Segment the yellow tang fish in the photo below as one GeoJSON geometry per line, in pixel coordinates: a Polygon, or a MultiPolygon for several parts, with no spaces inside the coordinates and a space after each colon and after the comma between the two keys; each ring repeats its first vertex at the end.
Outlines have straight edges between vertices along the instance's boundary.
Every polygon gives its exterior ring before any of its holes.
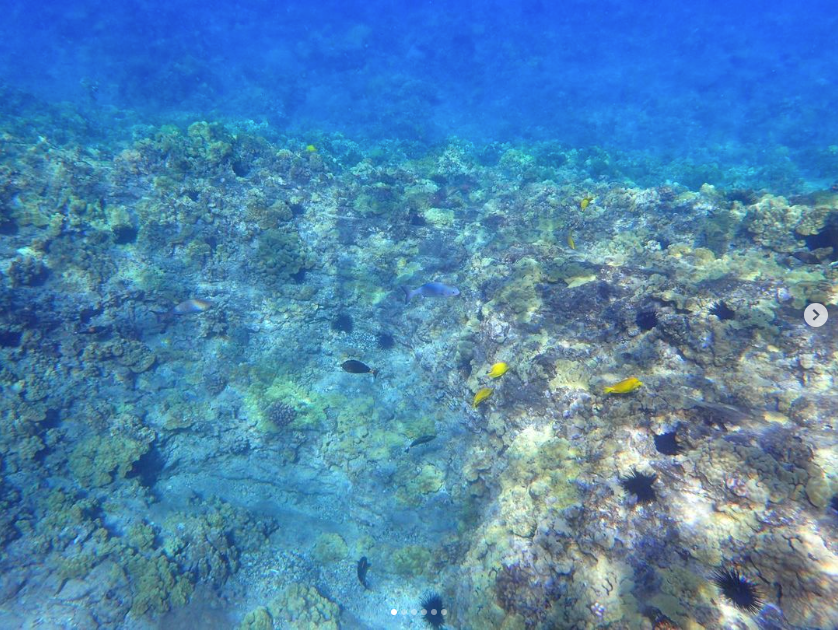
{"type": "Polygon", "coordinates": [[[480,388],[476,393],[474,397],[472,406],[475,408],[482,402],[492,395],[493,391],[493,388],[480,388]]]}
{"type": "Polygon", "coordinates": [[[580,208],[581,210],[585,210],[592,201],[593,201],[594,197],[590,196],[585,196],[580,202],[580,208]]]}
{"type": "Polygon", "coordinates": [[[492,378],[499,378],[507,372],[509,368],[508,364],[504,362],[499,362],[492,365],[489,372],[488,371],[488,376],[492,378]]]}
{"type": "Polygon", "coordinates": [[[306,151],[310,153],[312,153],[317,152],[317,148],[312,144],[308,144],[306,147],[306,151]]]}
{"type": "Polygon", "coordinates": [[[627,394],[641,387],[643,384],[637,377],[630,377],[613,385],[604,387],[604,392],[607,394],[627,394]]]}
{"type": "Polygon", "coordinates": [[[567,237],[567,243],[569,247],[573,250],[577,249],[576,248],[574,239],[571,232],[568,232],[567,237]]]}

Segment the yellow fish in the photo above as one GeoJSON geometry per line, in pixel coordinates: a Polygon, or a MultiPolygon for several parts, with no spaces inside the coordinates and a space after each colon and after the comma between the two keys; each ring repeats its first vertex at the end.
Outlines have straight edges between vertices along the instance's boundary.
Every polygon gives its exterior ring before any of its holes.
{"type": "Polygon", "coordinates": [[[312,144],[308,144],[306,147],[306,151],[312,153],[316,152],[317,150],[317,148],[312,144]]]}
{"type": "Polygon", "coordinates": [[[627,394],[641,387],[643,384],[637,377],[630,377],[613,385],[604,387],[604,392],[607,394],[627,394]]]}
{"type": "Polygon", "coordinates": [[[508,364],[504,362],[499,362],[492,365],[489,372],[488,371],[488,376],[492,378],[499,378],[507,372],[509,368],[508,364]]]}
{"type": "Polygon", "coordinates": [[[575,250],[576,249],[574,240],[571,232],[568,232],[567,237],[567,243],[569,247],[573,250],[575,250]]]}
{"type": "Polygon", "coordinates": [[[482,402],[492,395],[493,391],[493,388],[480,388],[476,393],[474,397],[472,406],[475,408],[482,402]]]}
{"type": "Polygon", "coordinates": [[[593,200],[595,198],[591,196],[586,196],[581,200],[580,204],[580,208],[581,210],[585,210],[593,200]]]}

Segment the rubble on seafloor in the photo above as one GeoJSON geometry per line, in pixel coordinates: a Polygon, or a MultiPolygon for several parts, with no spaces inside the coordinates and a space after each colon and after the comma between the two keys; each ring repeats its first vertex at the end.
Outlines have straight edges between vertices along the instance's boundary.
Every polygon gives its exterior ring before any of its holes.
{"type": "Polygon", "coordinates": [[[444,595],[450,628],[834,627],[837,623],[838,461],[834,423],[838,341],[834,327],[808,328],[801,315],[806,303],[836,304],[838,193],[794,197],[669,186],[643,190],[616,176],[592,180],[572,149],[559,166],[538,163],[538,148],[494,147],[498,159],[487,159],[478,147],[456,140],[421,155],[396,142],[365,146],[334,134],[317,137],[315,152],[296,139],[267,140],[252,130],[196,121],[185,129],[151,129],[143,138],[96,147],[19,138],[4,145],[0,196],[2,406],[0,511],[0,626],[61,617],[80,627],[146,628],[169,615],[216,615],[238,628],[385,627],[393,609],[415,608],[429,587],[444,595]],[[764,606],[757,613],[736,609],[711,579],[718,567],[733,567],[759,587],[764,606]],[[432,280],[458,286],[457,298],[403,301],[399,287],[432,280]],[[624,481],[634,470],[654,481],[653,500],[637,500],[624,481]],[[172,306],[193,297],[213,303],[201,314],[172,315],[172,306]],[[644,385],[626,394],[604,395],[603,387],[634,375],[644,385]],[[346,359],[363,360],[376,374],[348,374],[338,367],[346,359]],[[369,592],[355,578],[355,562],[369,557],[369,592]],[[673,431],[679,448],[663,453],[653,438],[673,431]],[[487,385],[493,396],[472,408],[473,394],[487,385]],[[497,380],[486,374],[500,360],[511,368],[497,380]],[[421,436],[437,437],[405,453],[405,447],[421,436]]]}

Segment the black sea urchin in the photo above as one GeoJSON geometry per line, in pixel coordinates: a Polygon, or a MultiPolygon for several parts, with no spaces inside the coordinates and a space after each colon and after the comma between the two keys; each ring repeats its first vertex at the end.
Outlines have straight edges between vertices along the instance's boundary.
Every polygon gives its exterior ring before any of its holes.
{"type": "Polygon", "coordinates": [[[682,452],[682,447],[678,444],[675,431],[658,434],[654,434],[654,440],[655,446],[657,451],[665,455],[669,455],[673,456],[682,452]]]}
{"type": "Polygon", "coordinates": [[[444,621],[443,604],[442,597],[435,592],[431,592],[423,597],[421,604],[423,618],[432,628],[442,628],[444,621]]]}
{"type": "Polygon", "coordinates": [[[718,301],[711,305],[710,310],[709,308],[711,314],[716,316],[720,320],[731,320],[735,318],[735,311],[728,306],[724,301],[718,301]]]}
{"type": "Polygon", "coordinates": [[[377,344],[380,349],[392,349],[395,345],[395,341],[394,337],[390,334],[382,331],[378,333],[377,338],[377,344]]]}
{"type": "Polygon", "coordinates": [[[657,497],[653,485],[657,477],[657,474],[647,475],[639,472],[634,468],[630,476],[619,479],[621,486],[628,492],[634,495],[638,504],[649,503],[655,501],[657,497]]]}
{"type": "Polygon", "coordinates": [[[640,329],[640,330],[645,332],[654,328],[658,323],[657,313],[653,310],[647,310],[645,311],[640,311],[636,314],[635,323],[640,329]]]}
{"type": "Polygon", "coordinates": [[[352,318],[349,314],[341,313],[332,321],[331,326],[332,330],[339,332],[343,332],[348,334],[352,333],[354,327],[354,323],[352,318]]]}
{"type": "Polygon", "coordinates": [[[715,571],[712,576],[712,581],[718,586],[725,598],[729,600],[734,606],[744,611],[755,614],[761,609],[763,603],[759,591],[754,583],[734,569],[720,568],[715,571]]]}

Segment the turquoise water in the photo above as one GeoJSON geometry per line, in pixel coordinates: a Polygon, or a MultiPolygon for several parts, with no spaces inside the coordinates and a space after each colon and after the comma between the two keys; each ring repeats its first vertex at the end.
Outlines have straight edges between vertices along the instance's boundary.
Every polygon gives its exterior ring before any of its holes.
{"type": "Polygon", "coordinates": [[[395,3],[2,3],[0,82],[0,628],[493,629],[838,628],[838,461],[835,426],[838,361],[838,152],[835,13],[827,2],[670,6],[666,3],[569,2],[395,3]]]}
{"type": "MultiPolygon", "coordinates": [[[[619,152],[603,175],[646,178],[646,186],[667,178],[691,184],[760,185],[784,191],[834,183],[836,129],[831,105],[836,101],[836,17],[831,3],[814,1],[793,7],[784,2],[688,3],[576,2],[553,4],[536,0],[518,3],[474,1],[447,8],[431,3],[350,2],[220,3],[173,2],[51,3],[5,3],[0,74],[11,84],[49,99],[135,111],[152,120],[169,121],[174,115],[264,121],[276,130],[306,134],[315,129],[340,132],[356,138],[401,138],[427,144],[453,135],[480,142],[553,140],[574,148],[602,147],[619,152]]],[[[93,126],[109,126],[115,120],[91,115],[93,126]]]]}

